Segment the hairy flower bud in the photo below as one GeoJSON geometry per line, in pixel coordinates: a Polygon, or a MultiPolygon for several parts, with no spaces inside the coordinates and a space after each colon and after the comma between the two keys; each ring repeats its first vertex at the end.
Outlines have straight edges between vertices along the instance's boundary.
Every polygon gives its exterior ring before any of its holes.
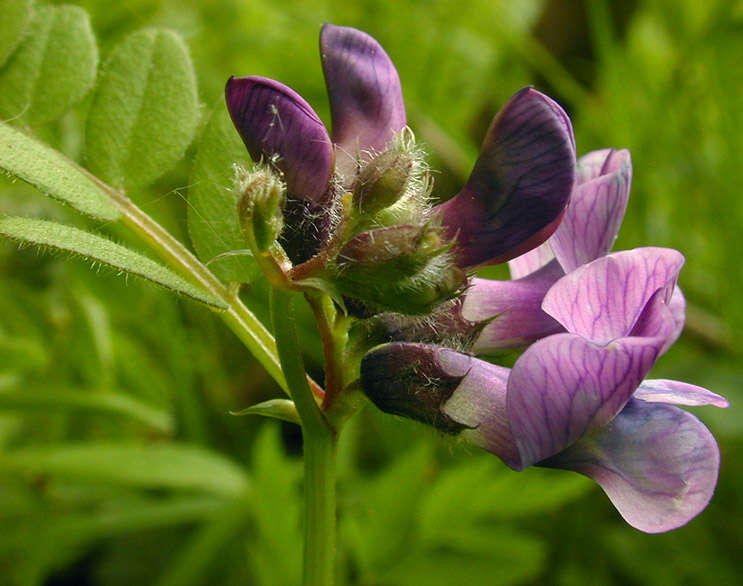
{"type": "Polygon", "coordinates": [[[285,185],[274,172],[267,168],[260,168],[250,172],[238,168],[236,180],[236,187],[240,196],[238,204],[238,212],[241,226],[244,234],[250,246],[261,252],[266,251],[278,237],[284,227],[283,210],[285,199],[285,185]]]}
{"type": "Polygon", "coordinates": [[[404,195],[414,168],[414,160],[408,153],[394,148],[383,152],[371,160],[363,166],[353,186],[353,198],[354,208],[364,215],[373,214],[394,204],[404,195]]]}
{"type": "Polygon", "coordinates": [[[386,310],[409,314],[428,314],[438,303],[452,298],[465,280],[465,275],[454,263],[439,227],[427,224],[423,226],[401,225],[362,232],[349,241],[339,254],[335,267],[334,283],[342,294],[386,310]]]}

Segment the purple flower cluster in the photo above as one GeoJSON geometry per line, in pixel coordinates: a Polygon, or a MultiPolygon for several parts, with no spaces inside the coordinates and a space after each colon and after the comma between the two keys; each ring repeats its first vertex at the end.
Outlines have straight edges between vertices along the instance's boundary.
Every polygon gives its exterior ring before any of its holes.
{"type": "Polygon", "coordinates": [[[382,410],[412,418],[467,439],[493,453],[516,471],[534,465],[573,470],[595,479],[630,525],[647,532],[664,532],[688,522],[704,508],[715,491],[720,453],[713,436],[696,417],[674,405],[727,407],[727,400],[705,389],[677,381],[645,379],[659,357],[674,343],[683,328],[685,301],[676,283],[684,258],[674,249],[646,248],[610,253],[628,201],[632,170],[628,151],[598,150],[577,160],[570,119],[555,101],[529,87],[516,93],[493,119],[469,180],[457,195],[437,207],[428,205],[427,181],[410,182],[417,163],[405,146],[406,118],[398,74],[386,53],[373,38],[355,29],[326,25],[321,32],[320,48],[332,115],[331,136],[308,103],[284,84],[260,77],[230,78],[226,91],[229,112],[253,159],[271,168],[286,186],[282,242],[298,273],[327,281],[324,291],[335,287],[350,302],[355,295],[387,312],[427,314],[428,335],[417,337],[420,327],[401,327],[400,341],[375,347],[361,361],[360,383],[365,394],[382,410]],[[509,261],[513,281],[455,277],[478,266],[509,261]],[[511,370],[474,356],[527,345],[511,370]],[[458,328],[475,334],[467,353],[443,344],[458,328]]]}

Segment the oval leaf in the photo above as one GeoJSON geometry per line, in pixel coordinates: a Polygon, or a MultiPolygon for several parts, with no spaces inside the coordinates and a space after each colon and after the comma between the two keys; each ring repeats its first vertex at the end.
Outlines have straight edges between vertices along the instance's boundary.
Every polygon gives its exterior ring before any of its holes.
{"type": "Polygon", "coordinates": [[[107,60],[101,80],[96,90],[87,123],[86,136],[86,152],[91,170],[108,183],[117,187],[132,188],[150,183],[159,177],[180,159],[191,141],[199,118],[199,108],[195,76],[187,47],[175,32],[159,29],[146,29],[131,34],[113,52],[107,60]]]}
{"type": "Polygon", "coordinates": [[[0,168],[34,186],[44,193],[69,205],[81,212],[102,220],[111,221],[119,219],[121,214],[112,202],[107,193],[89,176],[74,163],[57,151],[17,130],[5,124],[0,123],[0,168]]]}
{"type": "Polygon", "coordinates": [[[104,264],[116,269],[144,278],[176,292],[181,293],[208,305],[226,309],[226,305],[206,291],[191,284],[169,269],[140,254],[100,236],[72,227],[45,220],[16,217],[0,218],[0,234],[9,238],[38,246],[53,248],[70,252],[104,264]]]}
{"type": "Polygon", "coordinates": [[[21,119],[25,124],[37,125],[57,119],[82,98],[91,87],[95,79],[98,60],[98,50],[87,12],[77,6],[44,6],[37,9],[23,41],[9,60],[0,74],[0,115],[5,119],[21,119]]]}
{"type": "Polygon", "coordinates": [[[7,58],[13,53],[21,39],[24,31],[30,19],[31,11],[31,0],[5,0],[2,5],[3,17],[0,21],[0,67],[4,64],[7,58]]]}
{"type": "Polygon", "coordinates": [[[201,260],[209,264],[209,268],[223,281],[250,282],[258,273],[258,265],[248,253],[228,254],[246,249],[246,242],[241,230],[237,210],[238,195],[233,188],[235,163],[244,162],[249,165],[248,154],[242,141],[232,123],[221,97],[204,130],[198,149],[190,181],[188,215],[188,229],[194,246],[201,260]]]}
{"type": "Polygon", "coordinates": [[[21,449],[0,456],[4,468],[11,467],[31,473],[58,476],[71,479],[147,488],[168,488],[186,490],[198,490],[224,496],[233,496],[243,493],[248,487],[248,479],[244,470],[235,463],[216,453],[192,446],[167,443],[156,445],[145,445],[121,443],[98,443],[94,444],[56,444],[51,446],[21,449]]]}

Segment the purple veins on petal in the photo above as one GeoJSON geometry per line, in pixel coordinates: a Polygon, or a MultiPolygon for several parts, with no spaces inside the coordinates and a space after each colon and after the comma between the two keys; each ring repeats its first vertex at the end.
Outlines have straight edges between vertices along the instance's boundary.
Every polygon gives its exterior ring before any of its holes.
{"type": "Polygon", "coordinates": [[[539,463],[540,465],[577,471],[595,480],[602,488],[625,520],[635,528],[648,533],[657,533],[672,530],[687,523],[703,510],[711,499],[717,482],[720,459],[719,449],[713,435],[694,415],[673,406],[632,399],[612,422],[592,436],[587,436],[556,456],[539,463]]]}
{"type": "Polygon", "coordinates": [[[331,110],[333,140],[338,146],[338,165],[342,174],[348,178],[355,169],[355,159],[363,150],[382,150],[387,144],[406,124],[406,116],[399,76],[392,62],[380,44],[368,34],[353,28],[325,24],[320,34],[320,50],[331,110]]]}
{"type": "Polygon", "coordinates": [[[684,260],[683,255],[672,249],[648,247],[614,253],[579,267],[558,281],[546,294],[542,306],[543,310],[557,320],[570,332],[578,334],[599,344],[604,344],[616,338],[629,335],[653,295],[662,288],[664,303],[668,303],[684,260]]]}
{"type": "Polygon", "coordinates": [[[509,378],[507,401],[507,412],[513,435],[521,456],[523,466],[528,466],[558,453],[586,434],[606,424],[623,408],[637,387],[653,366],[658,355],[658,343],[655,339],[627,338],[604,347],[597,346],[574,334],[557,334],[533,343],[516,362],[509,378]]]}
{"type": "Polygon", "coordinates": [[[617,236],[628,203],[632,172],[631,160],[628,150],[598,151],[602,156],[597,158],[593,152],[579,159],[579,171],[585,158],[589,157],[590,165],[594,165],[589,172],[583,171],[583,180],[577,181],[563,219],[560,225],[550,239],[551,248],[566,273],[582,265],[607,254],[611,249],[617,236]],[[594,169],[598,169],[598,174],[594,176],[594,169]],[[603,162],[599,165],[601,157],[603,162]]]}
{"type": "Polygon", "coordinates": [[[457,240],[457,262],[463,269],[489,263],[505,262],[544,242],[556,229],[573,187],[575,170],[575,148],[570,120],[557,103],[532,88],[525,88],[514,95],[495,117],[486,135],[470,178],[459,194],[437,208],[449,236],[457,240]]]}
{"type": "Polygon", "coordinates": [[[255,76],[238,78],[230,77],[226,87],[226,102],[231,117],[253,160],[269,163],[282,173],[289,193],[297,198],[318,203],[324,203],[329,197],[328,187],[334,164],[334,153],[326,128],[309,104],[298,94],[288,87],[274,80],[255,76]]]}

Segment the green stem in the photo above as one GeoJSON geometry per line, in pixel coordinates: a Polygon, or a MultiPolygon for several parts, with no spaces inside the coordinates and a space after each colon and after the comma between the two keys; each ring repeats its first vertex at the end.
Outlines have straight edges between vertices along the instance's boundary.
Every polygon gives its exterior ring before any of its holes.
{"type": "Polygon", "coordinates": [[[298,294],[285,289],[271,288],[271,314],[280,361],[302,423],[305,473],[305,505],[304,586],[328,586],[333,584],[334,570],[336,521],[335,508],[335,470],[336,434],[323,415],[309,387],[296,331],[293,309],[293,302],[298,294]]]}

